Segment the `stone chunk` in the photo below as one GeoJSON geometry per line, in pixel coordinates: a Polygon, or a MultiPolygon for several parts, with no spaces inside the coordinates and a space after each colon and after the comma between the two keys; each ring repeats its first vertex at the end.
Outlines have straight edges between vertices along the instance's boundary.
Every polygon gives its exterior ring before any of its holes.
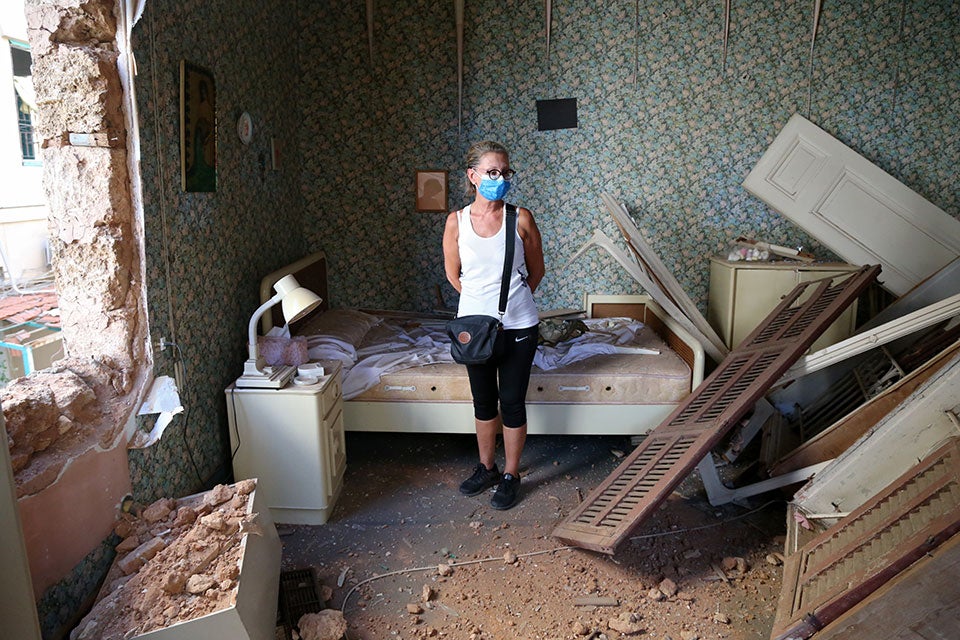
{"type": "Polygon", "coordinates": [[[212,587],[214,586],[215,581],[212,576],[196,574],[191,576],[186,583],[186,588],[187,592],[196,595],[202,594],[212,587]]]}
{"type": "Polygon", "coordinates": [[[644,632],[644,628],[641,623],[642,617],[634,613],[624,612],[618,617],[608,621],[608,628],[619,632],[624,635],[636,635],[644,632]]]}
{"type": "Polygon", "coordinates": [[[141,515],[143,520],[151,524],[159,522],[167,518],[176,504],[174,500],[167,498],[161,498],[145,508],[141,515]]]}
{"type": "Polygon", "coordinates": [[[135,535],[130,535],[122,540],[116,547],[115,549],[118,554],[128,553],[128,552],[132,551],[138,547],[140,543],[138,537],[135,535]]]}
{"type": "Polygon", "coordinates": [[[663,593],[664,596],[669,597],[676,595],[679,590],[677,586],[673,581],[668,578],[662,580],[658,586],[659,590],[663,593]]]}
{"type": "Polygon", "coordinates": [[[297,624],[302,640],[340,640],[347,629],[347,623],[341,611],[326,609],[316,613],[308,613],[301,617],[297,624]]]}
{"type": "Polygon", "coordinates": [[[231,488],[226,485],[219,484],[206,493],[203,500],[204,504],[212,507],[217,506],[229,500],[233,497],[234,493],[231,488]]]}
{"type": "Polygon", "coordinates": [[[131,575],[137,571],[167,545],[160,537],[155,537],[140,545],[135,549],[119,561],[117,566],[126,575],[131,575]]]}

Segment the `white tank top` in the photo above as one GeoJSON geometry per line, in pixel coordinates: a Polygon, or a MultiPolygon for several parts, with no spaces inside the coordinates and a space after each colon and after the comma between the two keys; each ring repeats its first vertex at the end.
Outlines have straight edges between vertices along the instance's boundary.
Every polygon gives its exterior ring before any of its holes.
{"type": "MultiPolygon", "coordinates": [[[[461,263],[461,290],[458,308],[458,316],[481,314],[495,317],[499,316],[499,299],[505,253],[506,214],[505,205],[500,229],[494,236],[487,238],[476,235],[470,219],[470,205],[458,212],[459,232],[458,246],[461,263]]],[[[503,318],[503,324],[506,329],[522,329],[537,325],[539,318],[533,295],[526,281],[528,273],[525,260],[522,240],[518,230],[515,234],[515,249],[506,312],[503,318]]]]}

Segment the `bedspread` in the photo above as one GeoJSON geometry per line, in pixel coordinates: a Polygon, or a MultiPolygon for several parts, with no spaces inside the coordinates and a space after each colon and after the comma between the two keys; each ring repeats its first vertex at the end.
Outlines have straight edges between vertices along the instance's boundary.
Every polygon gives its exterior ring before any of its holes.
{"type": "MultiPolygon", "coordinates": [[[[336,360],[342,362],[343,372],[342,386],[344,399],[349,400],[378,384],[381,375],[410,368],[442,363],[453,363],[443,320],[380,316],[349,309],[335,309],[322,314],[301,329],[299,333],[307,338],[310,360],[336,360]]],[[[589,330],[581,335],[555,346],[540,345],[535,355],[534,367],[543,371],[552,371],[600,354],[659,354],[660,350],[637,345],[637,337],[644,323],[628,318],[583,319],[589,330]]]]}

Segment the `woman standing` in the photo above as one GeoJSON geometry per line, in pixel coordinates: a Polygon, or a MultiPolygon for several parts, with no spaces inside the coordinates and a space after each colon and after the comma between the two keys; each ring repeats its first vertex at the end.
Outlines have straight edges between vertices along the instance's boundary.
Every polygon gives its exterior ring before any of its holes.
{"type": "MultiPolygon", "coordinates": [[[[472,475],[461,483],[460,492],[471,497],[495,485],[497,489],[490,502],[494,509],[508,509],[516,503],[520,486],[519,466],[527,431],[525,401],[533,359],[538,341],[538,314],[533,295],[545,272],[540,234],[530,210],[518,207],[514,258],[506,310],[502,320],[505,332],[504,350],[487,364],[466,365],[473,399],[479,461],[472,475]],[[502,424],[505,462],[502,476],[495,461],[496,437],[502,424]]],[[[483,141],[471,145],[466,158],[467,194],[475,199],[464,209],[450,213],[446,222],[443,241],[446,278],[460,294],[458,316],[480,314],[497,317],[505,253],[505,198],[515,172],[510,168],[508,151],[494,141],[483,141]]]]}

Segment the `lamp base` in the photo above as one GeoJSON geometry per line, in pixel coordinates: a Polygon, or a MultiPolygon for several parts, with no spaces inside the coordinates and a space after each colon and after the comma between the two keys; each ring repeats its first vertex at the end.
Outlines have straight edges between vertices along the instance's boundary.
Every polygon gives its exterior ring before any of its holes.
{"type": "Polygon", "coordinates": [[[280,389],[286,386],[297,373],[297,367],[288,365],[280,365],[282,366],[265,367],[265,371],[258,371],[255,374],[245,370],[243,375],[234,382],[237,388],[265,388],[280,389]]]}

